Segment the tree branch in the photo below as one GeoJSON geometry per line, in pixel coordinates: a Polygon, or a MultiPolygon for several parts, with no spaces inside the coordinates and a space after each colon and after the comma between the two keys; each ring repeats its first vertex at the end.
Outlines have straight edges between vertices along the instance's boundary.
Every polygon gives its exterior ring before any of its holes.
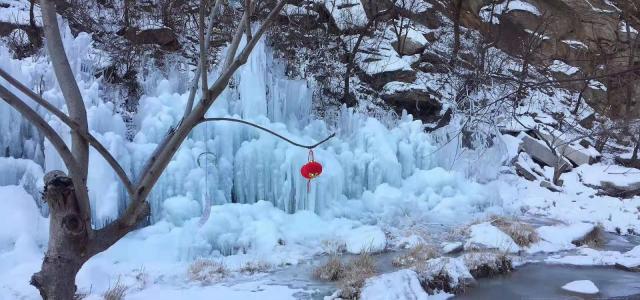
{"type": "Polygon", "coordinates": [[[72,152],[78,163],[79,168],[72,172],[80,172],[81,182],[74,182],[75,190],[84,190],[77,197],[83,219],[86,223],[91,237],[91,219],[90,204],[86,190],[86,180],[88,172],[89,150],[88,141],[83,138],[80,132],[84,133],[88,133],[88,125],[86,111],[82,97],[66,55],[60,34],[55,7],[51,0],[41,0],[40,5],[42,13],[43,25],[44,34],[46,38],[46,44],[57,80],[66,102],[68,109],[70,118],[77,122],[80,130],[76,130],[72,131],[72,152]]]}
{"type": "Polygon", "coordinates": [[[81,131],[79,125],[65,114],[50,103],[44,99],[0,68],[0,76],[23,93],[28,96],[34,101],[46,109],[74,131],[79,133],[82,137],[88,141],[91,146],[103,157],[112,168],[123,184],[130,196],[133,196],[135,190],[125,171],[117,161],[103,145],[89,132],[85,133],[81,131]]]}

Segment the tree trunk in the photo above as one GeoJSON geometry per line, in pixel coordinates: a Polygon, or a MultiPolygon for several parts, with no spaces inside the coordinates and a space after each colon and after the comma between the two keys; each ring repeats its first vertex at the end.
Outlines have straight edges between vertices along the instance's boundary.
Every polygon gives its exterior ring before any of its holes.
{"type": "Polygon", "coordinates": [[[31,279],[31,284],[37,288],[44,300],[68,300],[73,299],[76,292],[75,279],[77,273],[90,256],[87,251],[88,239],[88,231],[82,219],[72,180],[60,171],[51,171],[45,177],[44,199],[50,208],[50,227],[48,248],[40,271],[34,274],[31,279]]]}

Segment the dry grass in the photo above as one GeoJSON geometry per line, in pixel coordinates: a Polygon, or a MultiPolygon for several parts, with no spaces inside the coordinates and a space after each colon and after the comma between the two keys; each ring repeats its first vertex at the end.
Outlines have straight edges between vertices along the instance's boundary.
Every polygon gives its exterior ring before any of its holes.
{"type": "Polygon", "coordinates": [[[314,278],[327,281],[336,281],[341,279],[344,275],[345,267],[340,259],[337,255],[333,255],[323,264],[314,269],[313,274],[314,278]]]}
{"type": "Polygon", "coordinates": [[[256,261],[258,262],[248,262],[239,269],[240,272],[252,275],[258,273],[265,273],[272,269],[272,265],[266,262],[260,261],[256,261]]]}
{"type": "Polygon", "coordinates": [[[360,290],[364,284],[365,280],[376,274],[376,265],[374,257],[370,253],[366,252],[353,258],[347,264],[343,263],[339,256],[335,255],[331,256],[325,263],[318,267],[313,272],[313,276],[318,279],[329,281],[338,281],[338,286],[341,291],[339,296],[343,299],[357,299],[360,293],[360,290]]]}
{"type": "Polygon", "coordinates": [[[200,259],[193,262],[190,266],[188,270],[188,275],[190,280],[199,282],[203,284],[209,284],[218,281],[227,276],[228,272],[227,268],[221,263],[216,261],[208,260],[204,259],[200,259]]]}
{"type": "Polygon", "coordinates": [[[591,248],[602,248],[606,243],[605,231],[602,225],[598,224],[593,230],[586,235],[581,239],[571,242],[577,246],[581,246],[585,245],[591,248]]]}
{"type": "Polygon", "coordinates": [[[439,256],[439,252],[435,247],[421,243],[410,249],[407,253],[394,258],[391,264],[396,267],[400,267],[404,268],[414,266],[417,264],[423,263],[430,259],[434,258],[439,256]]]}
{"type": "Polygon", "coordinates": [[[360,291],[364,284],[365,280],[375,275],[376,273],[376,267],[375,260],[370,253],[362,253],[350,261],[345,268],[344,275],[340,280],[338,285],[341,290],[341,298],[346,299],[358,299],[360,291]]]}
{"type": "Polygon", "coordinates": [[[491,225],[498,227],[502,231],[508,235],[513,239],[515,243],[522,247],[526,247],[540,240],[539,236],[534,227],[528,224],[518,220],[514,218],[508,218],[500,216],[491,218],[491,225]]]}
{"type": "Polygon", "coordinates": [[[128,287],[120,283],[119,279],[115,285],[111,287],[106,291],[103,294],[103,296],[104,300],[123,300],[125,296],[128,289],[128,287]]]}

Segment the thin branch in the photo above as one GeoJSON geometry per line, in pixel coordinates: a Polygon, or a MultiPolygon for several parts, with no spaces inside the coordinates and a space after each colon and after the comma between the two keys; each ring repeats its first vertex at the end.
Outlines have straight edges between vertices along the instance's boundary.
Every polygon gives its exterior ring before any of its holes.
{"type": "Polygon", "coordinates": [[[245,10],[248,11],[247,17],[244,19],[245,23],[244,28],[245,26],[246,40],[248,41],[252,39],[252,35],[250,21],[251,14],[252,14],[255,1],[249,0],[245,0],[245,10]]]}
{"type": "MultiPolygon", "coordinates": [[[[192,111],[199,80],[202,69],[202,59],[200,59],[193,78],[190,91],[185,109],[185,111],[183,115],[183,119],[187,117],[192,111]]],[[[205,38],[205,52],[207,55],[210,46],[210,42],[213,29],[214,20],[218,11],[219,11],[222,4],[222,0],[216,0],[215,4],[210,13],[209,17],[209,21],[205,38]]]]}
{"type": "Polygon", "coordinates": [[[74,131],[78,133],[89,142],[89,143],[109,164],[122,182],[130,196],[132,196],[135,190],[125,171],[117,161],[103,145],[89,132],[85,132],[81,131],[79,125],[65,114],[50,103],[44,99],[0,68],[0,76],[23,93],[28,96],[34,101],[46,109],[74,131]]]}
{"type": "MultiPolygon", "coordinates": [[[[208,66],[207,54],[208,48],[208,40],[205,40],[205,34],[204,32],[205,22],[206,0],[201,0],[200,5],[199,20],[200,24],[199,28],[200,52],[200,66],[201,80],[202,95],[203,99],[207,99],[208,93],[207,94],[208,86],[208,78],[207,80],[208,66]]],[[[210,24],[213,24],[213,20],[210,20],[210,24]]]]}
{"type": "MultiPolygon", "coordinates": [[[[225,61],[224,67],[229,68],[234,61],[236,57],[236,53],[243,35],[245,25],[248,21],[244,20],[248,18],[248,10],[244,12],[238,28],[237,29],[232,40],[231,44],[228,48],[225,61]]],[[[249,42],[249,40],[246,41],[249,42]]]]}
{"type": "Polygon", "coordinates": [[[331,135],[317,143],[310,145],[306,145],[295,142],[269,129],[253,123],[244,120],[231,118],[226,118],[223,117],[219,118],[203,118],[198,124],[206,122],[217,121],[224,121],[240,123],[254,127],[269,133],[281,139],[286,141],[291,144],[299,147],[309,149],[313,149],[329,140],[334,137],[335,137],[336,133],[332,133],[331,135]]]}

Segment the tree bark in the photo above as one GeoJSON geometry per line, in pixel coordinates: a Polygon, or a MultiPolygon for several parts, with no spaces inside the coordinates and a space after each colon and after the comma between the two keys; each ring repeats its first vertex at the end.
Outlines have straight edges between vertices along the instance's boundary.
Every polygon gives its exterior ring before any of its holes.
{"type": "Polygon", "coordinates": [[[77,273],[90,256],[88,255],[87,248],[89,238],[87,229],[83,221],[72,180],[60,171],[51,171],[44,177],[45,183],[44,198],[50,209],[50,224],[48,249],[44,258],[41,270],[33,275],[30,283],[38,289],[43,299],[48,300],[66,300],[73,299],[76,292],[75,279],[77,273]]]}

